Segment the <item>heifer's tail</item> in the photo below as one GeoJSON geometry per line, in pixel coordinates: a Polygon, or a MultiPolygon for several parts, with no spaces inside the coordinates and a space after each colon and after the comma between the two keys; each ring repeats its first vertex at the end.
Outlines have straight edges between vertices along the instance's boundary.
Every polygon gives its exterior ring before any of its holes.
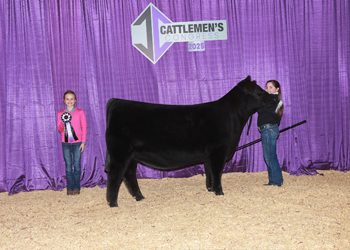
{"type": "Polygon", "coordinates": [[[106,152],[105,167],[105,173],[109,173],[110,167],[110,156],[107,150],[106,152]]]}
{"type": "Polygon", "coordinates": [[[108,128],[109,120],[109,111],[112,105],[112,103],[115,98],[111,98],[107,103],[106,108],[106,125],[108,128]]]}
{"type": "MultiPolygon", "coordinates": [[[[114,99],[115,98],[111,98],[107,103],[106,108],[106,126],[108,129],[109,121],[109,111],[111,107],[112,103],[114,99]]],[[[108,147],[106,151],[105,166],[105,172],[108,173],[110,169],[110,156],[108,152],[108,147]]]]}

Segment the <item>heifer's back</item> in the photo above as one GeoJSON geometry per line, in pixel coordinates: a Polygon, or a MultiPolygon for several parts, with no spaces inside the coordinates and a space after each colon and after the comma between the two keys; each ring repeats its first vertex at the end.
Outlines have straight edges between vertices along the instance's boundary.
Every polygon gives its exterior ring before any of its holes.
{"type": "Polygon", "coordinates": [[[203,161],[209,152],[208,147],[214,147],[223,143],[228,144],[232,136],[230,132],[231,121],[227,113],[228,106],[220,101],[210,103],[184,106],[164,105],[151,104],[114,99],[108,125],[107,132],[109,139],[118,148],[127,146],[132,148],[133,152],[133,158],[138,161],[150,166],[161,169],[172,169],[198,163],[203,161]]]}
{"type": "Polygon", "coordinates": [[[106,134],[107,150],[110,155],[110,163],[106,162],[106,169],[108,173],[107,198],[111,206],[115,206],[120,183],[123,178],[133,196],[138,200],[143,198],[138,186],[136,178],[136,167],[138,162],[151,167],[164,170],[170,170],[200,163],[204,163],[207,179],[207,189],[218,194],[222,194],[221,181],[221,174],[225,163],[233,154],[237,145],[244,126],[249,116],[266,102],[268,94],[248,78],[241,82],[226,95],[217,101],[194,105],[162,105],[116,99],[111,99],[107,106],[107,127],[106,134]],[[116,188],[117,193],[108,191],[116,188]]]}

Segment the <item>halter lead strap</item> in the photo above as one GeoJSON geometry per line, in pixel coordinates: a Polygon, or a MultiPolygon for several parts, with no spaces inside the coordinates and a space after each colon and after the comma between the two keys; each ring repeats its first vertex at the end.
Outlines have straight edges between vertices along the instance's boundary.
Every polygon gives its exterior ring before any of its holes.
{"type": "Polygon", "coordinates": [[[251,115],[250,118],[248,127],[247,131],[247,135],[249,135],[249,130],[251,126],[252,120],[252,116],[254,115],[251,115]]]}

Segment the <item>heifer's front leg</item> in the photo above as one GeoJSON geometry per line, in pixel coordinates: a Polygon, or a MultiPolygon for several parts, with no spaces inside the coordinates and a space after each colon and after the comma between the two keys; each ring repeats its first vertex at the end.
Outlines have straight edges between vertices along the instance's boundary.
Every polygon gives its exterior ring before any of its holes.
{"type": "Polygon", "coordinates": [[[211,168],[209,163],[204,163],[205,172],[206,176],[206,187],[209,192],[213,192],[214,190],[213,191],[213,186],[211,174],[211,168]]]}
{"type": "Polygon", "coordinates": [[[123,179],[124,174],[126,170],[126,166],[125,165],[117,164],[111,161],[110,164],[109,172],[107,174],[107,201],[110,207],[118,207],[118,203],[117,203],[120,186],[123,179]]]}
{"type": "Polygon", "coordinates": [[[136,161],[132,160],[129,165],[128,168],[125,173],[124,178],[124,182],[130,193],[136,200],[137,201],[143,200],[144,198],[139,188],[138,182],[136,177],[137,163],[136,161]]]}
{"type": "MultiPolygon", "coordinates": [[[[224,195],[223,191],[222,190],[221,179],[222,173],[225,163],[225,158],[224,153],[223,155],[224,150],[218,150],[217,153],[212,153],[209,160],[206,164],[207,166],[205,167],[206,171],[206,173],[208,169],[210,174],[210,179],[208,180],[207,178],[207,185],[211,178],[212,185],[211,188],[213,192],[214,191],[216,195],[224,195]]],[[[212,191],[211,190],[207,189],[210,191],[212,191]]]]}

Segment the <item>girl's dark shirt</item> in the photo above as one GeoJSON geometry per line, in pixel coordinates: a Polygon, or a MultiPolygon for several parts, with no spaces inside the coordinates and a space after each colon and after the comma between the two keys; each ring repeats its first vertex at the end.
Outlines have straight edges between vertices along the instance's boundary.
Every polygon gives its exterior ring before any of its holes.
{"type": "Polygon", "coordinates": [[[258,109],[258,127],[259,127],[265,124],[277,124],[279,127],[280,123],[280,119],[279,116],[275,113],[275,109],[276,109],[279,102],[278,95],[272,94],[271,95],[275,98],[276,102],[273,106],[269,107],[266,107],[258,109]]]}

